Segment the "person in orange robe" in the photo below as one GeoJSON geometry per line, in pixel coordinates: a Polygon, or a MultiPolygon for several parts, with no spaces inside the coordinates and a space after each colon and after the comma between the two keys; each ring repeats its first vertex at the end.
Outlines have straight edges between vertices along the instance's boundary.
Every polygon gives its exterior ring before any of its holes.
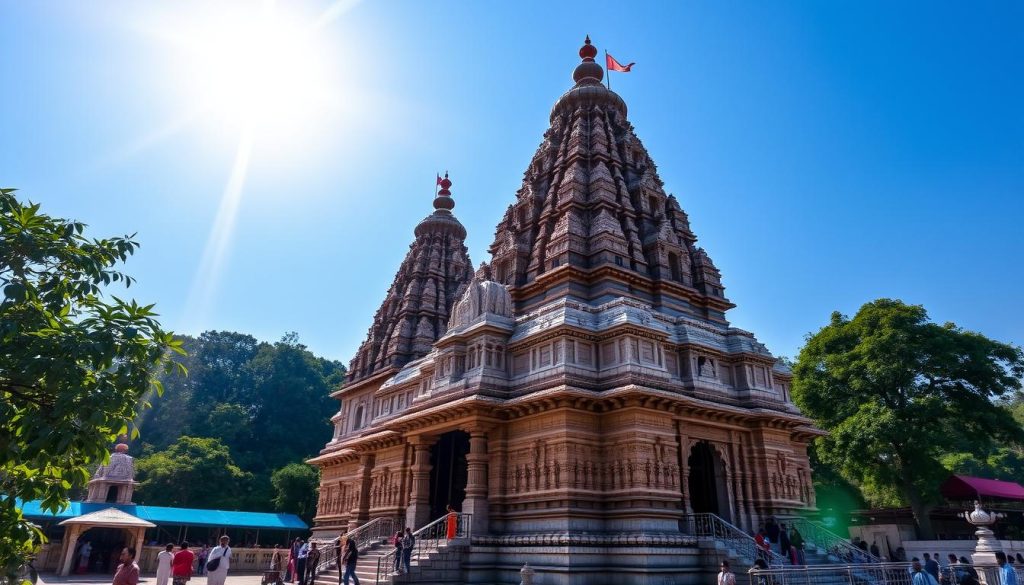
{"type": "Polygon", "coordinates": [[[447,505],[447,510],[448,514],[447,519],[446,536],[449,541],[456,538],[458,517],[451,505],[447,505]]]}

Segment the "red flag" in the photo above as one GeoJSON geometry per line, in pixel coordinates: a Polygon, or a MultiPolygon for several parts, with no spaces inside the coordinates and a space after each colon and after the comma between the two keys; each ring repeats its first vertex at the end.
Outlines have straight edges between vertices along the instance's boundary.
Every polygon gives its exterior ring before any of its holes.
{"type": "Polygon", "coordinates": [[[439,186],[442,184],[442,179],[440,175],[438,174],[437,173],[436,180],[436,185],[439,186]]]}
{"type": "Polygon", "coordinates": [[[624,66],[622,65],[616,60],[610,54],[606,53],[606,67],[609,71],[626,72],[630,72],[631,68],[635,63],[630,63],[624,66]]]}

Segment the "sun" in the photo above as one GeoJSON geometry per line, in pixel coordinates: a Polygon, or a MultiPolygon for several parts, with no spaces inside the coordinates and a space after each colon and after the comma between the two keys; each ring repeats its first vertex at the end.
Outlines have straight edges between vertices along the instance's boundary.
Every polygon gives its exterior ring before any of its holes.
{"type": "Polygon", "coordinates": [[[308,146],[323,118],[329,117],[339,101],[338,72],[330,58],[333,52],[315,18],[287,10],[289,4],[211,3],[178,22],[165,24],[168,32],[164,36],[172,41],[172,73],[182,104],[215,130],[236,136],[249,131],[257,142],[308,146]]]}

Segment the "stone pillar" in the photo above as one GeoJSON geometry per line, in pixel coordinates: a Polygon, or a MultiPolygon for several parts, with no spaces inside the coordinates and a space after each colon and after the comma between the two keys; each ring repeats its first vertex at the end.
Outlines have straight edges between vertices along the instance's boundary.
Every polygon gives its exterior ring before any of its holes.
{"type": "Polygon", "coordinates": [[[137,564],[140,560],[142,555],[142,551],[145,541],[145,535],[146,527],[140,527],[136,530],[135,539],[135,547],[136,551],[134,559],[137,564]]]}
{"type": "Polygon", "coordinates": [[[369,520],[369,514],[371,490],[371,474],[374,464],[375,455],[371,453],[365,453],[360,456],[360,466],[357,475],[359,482],[359,490],[357,496],[357,507],[351,511],[348,525],[348,529],[352,530],[365,523],[369,520]]]}
{"type": "Polygon", "coordinates": [[[689,437],[682,432],[683,422],[677,420],[677,434],[679,445],[680,487],[680,491],[684,506],[683,511],[687,514],[692,514],[693,512],[689,495],[689,473],[688,462],[690,455],[690,444],[689,437]]]}
{"type": "Polygon", "coordinates": [[[71,569],[71,565],[74,558],[76,548],[81,532],[81,526],[76,524],[66,529],[65,543],[63,549],[63,555],[58,566],[58,573],[62,576],[69,576],[71,569]]]}
{"type": "Polygon", "coordinates": [[[470,430],[470,448],[467,457],[468,477],[467,481],[466,494],[462,509],[464,513],[472,514],[472,533],[479,535],[486,534],[488,530],[488,509],[489,505],[487,497],[488,487],[488,474],[487,433],[485,429],[478,427],[470,430]]]}
{"type": "Polygon", "coordinates": [[[430,522],[430,450],[433,438],[421,436],[410,437],[414,452],[414,459],[412,465],[410,493],[409,503],[406,514],[406,525],[415,531],[430,522]]]}

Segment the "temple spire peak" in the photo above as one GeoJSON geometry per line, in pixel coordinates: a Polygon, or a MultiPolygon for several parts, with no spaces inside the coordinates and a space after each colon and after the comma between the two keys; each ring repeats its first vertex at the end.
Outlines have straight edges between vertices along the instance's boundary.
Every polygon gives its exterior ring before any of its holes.
{"type": "Polygon", "coordinates": [[[443,179],[440,179],[439,184],[441,188],[436,195],[433,204],[434,208],[439,211],[446,211],[450,212],[455,206],[454,200],[451,196],[450,188],[452,184],[446,171],[443,179]]]}
{"type": "Polygon", "coordinates": [[[584,44],[578,51],[582,61],[576,68],[573,74],[573,78],[577,85],[599,85],[603,78],[604,72],[601,66],[596,63],[595,58],[598,52],[596,47],[592,44],[588,34],[585,39],[584,44]]]}

